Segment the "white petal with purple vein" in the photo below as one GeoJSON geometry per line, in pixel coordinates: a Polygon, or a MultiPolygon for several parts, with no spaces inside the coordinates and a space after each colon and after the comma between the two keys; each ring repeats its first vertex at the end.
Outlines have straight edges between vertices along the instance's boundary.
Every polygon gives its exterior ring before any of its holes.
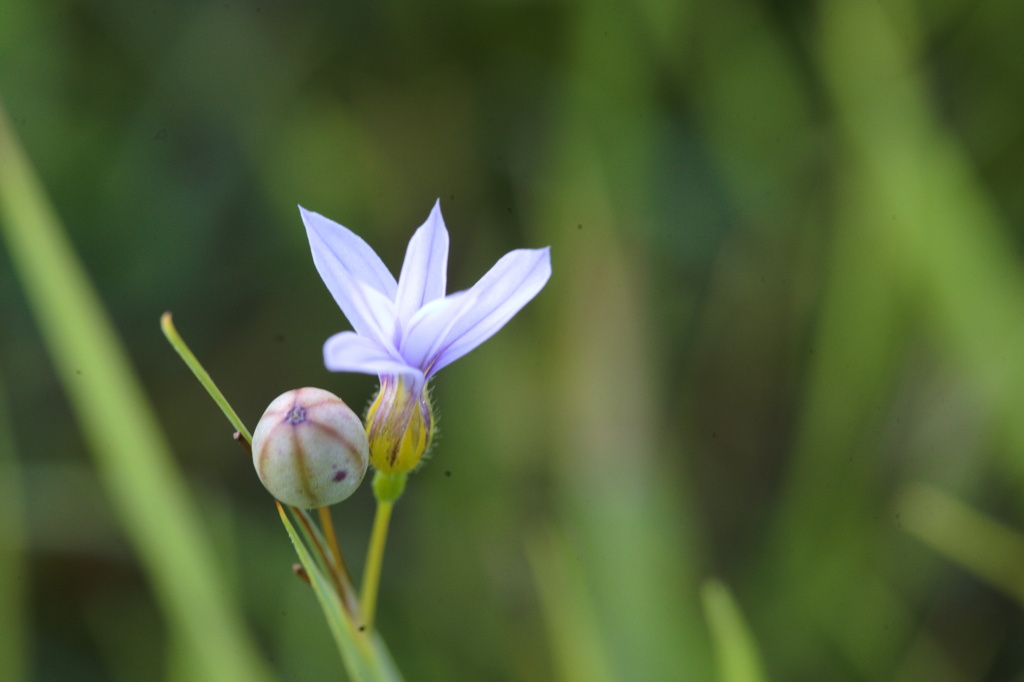
{"type": "Polygon", "coordinates": [[[354,277],[342,268],[332,272],[338,287],[330,289],[337,303],[355,331],[375,342],[398,357],[394,344],[395,326],[394,304],[376,289],[354,277]]]}
{"type": "Polygon", "coordinates": [[[403,358],[412,366],[418,367],[428,374],[433,374],[430,364],[435,358],[439,345],[445,337],[452,324],[463,311],[464,306],[472,304],[472,298],[467,291],[453,293],[443,299],[433,301],[417,311],[408,324],[404,333],[399,351],[403,358]]]}
{"type": "Polygon", "coordinates": [[[324,346],[324,359],[327,369],[334,371],[343,371],[382,375],[408,375],[415,382],[422,382],[423,378],[422,372],[409,366],[404,362],[394,357],[388,352],[372,341],[354,332],[345,331],[334,335],[328,339],[324,346]]]}
{"type": "Polygon", "coordinates": [[[443,297],[445,293],[449,238],[440,210],[439,199],[435,204],[428,219],[415,233],[409,243],[399,279],[396,297],[396,311],[398,318],[404,326],[420,308],[430,302],[443,297]]]}
{"type": "Polygon", "coordinates": [[[333,294],[335,288],[329,275],[340,267],[359,280],[369,285],[391,300],[395,300],[397,284],[393,276],[376,253],[364,240],[347,228],[319,214],[305,209],[299,206],[301,216],[307,231],[317,269],[333,294]]]}
{"type": "Polygon", "coordinates": [[[459,311],[430,353],[431,358],[437,357],[430,365],[430,375],[477,347],[498,331],[543,288],[551,275],[550,247],[535,250],[519,249],[506,254],[469,290],[465,292],[466,302],[458,306],[459,311]]]}

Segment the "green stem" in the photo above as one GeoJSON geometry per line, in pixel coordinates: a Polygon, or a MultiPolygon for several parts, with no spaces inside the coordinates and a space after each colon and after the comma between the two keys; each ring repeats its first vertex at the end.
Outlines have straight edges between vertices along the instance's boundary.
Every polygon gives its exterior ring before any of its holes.
{"type": "Polygon", "coordinates": [[[327,561],[326,552],[323,552],[323,559],[333,578],[343,602],[349,613],[356,613],[358,609],[358,603],[348,570],[340,549],[330,512],[329,507],[320,507],[318,511],[323,535],[330,551],[333,561],[327,561]]]}
{"type": "Polygon", "coordinates": [[[189,348],[174,326],[170,312],[165,312],[161,318],[161,327],[164,334],[172,346],[220,408],[229,421],[250,445],[253,437],[241,420],[212,379],[189,348]]]}
{"type": "MultiPolygon", "coordinates": [[[[181,336],[174,325],[170,311],[161,316],[161,329],[172,346],[219,407],[251,451],[252,435],[181,336]]],[[[349,606],[354,605],[354,593],[338,545],[329,513],[326,509],[320,509],[320,517],[328,547],[324,547],[317,539],[312,529],[312,521],[305,511],[292,506],[293,511],[302,524],[307,527],[310,541],[316,550],[329,574],[333,576],[336,588],[344,603],[349,606]]]]}
{"type": "Polygon", "coordinates": [[[347,573],[347,569],[341,553],[340,548],[335,531],[329,507],[319,507],[318,512],[322,529],[333,557],[335,570],[340,574],[347,573]]]}
{"type": "Polygon", "coordinates": [[[391,513],[394,504],[403,494],[408,473],[388,474],[376,471],[373,482],[373,491],[378,503],[363,575],[361,602],[364,626],[367,631],[372,630],[375,613],[383,557],[391,513]]]}
{"type": "Polygon", "coordinates": [[[383,557],[391,514],[394,502],[378,500],[377,508],[364,572],[361,599],[361,606],[363,618],[363,626],[369,632],[373,627],[383,557]]]}

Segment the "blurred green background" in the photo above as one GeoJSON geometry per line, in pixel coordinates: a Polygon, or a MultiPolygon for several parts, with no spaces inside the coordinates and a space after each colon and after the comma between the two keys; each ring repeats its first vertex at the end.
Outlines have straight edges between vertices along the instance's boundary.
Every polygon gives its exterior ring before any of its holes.
{"type": "MultiPolygon", "coordinates": [[[[434,384],[441,437],[396,510],[383,573],[379,628],[408,680],[709,680],[716,668],[699,588],[712,575],[729,586],[759,648],[767,677],[777,680],[1012,680],[1024,672],[1024,488],[1024,61],[1020,50],[1024,3],[991,1],[531,2],[152,2],[0,0],[0,98],[124,344],[173,447],[223,578],[263,660],[281,680],[338,680],[343,668],[311,591],[291,574],[294,554],[271,503],[225,421],[161,336],[157,319],[166,311],[250,427],[278,393],[309,384],[333,391],[359,410],[373,397],[375,378],[327,373],[320,358],[323,340],[348,326],[313,268],[296,203],[324,214],[362,234],[397,273],[408,239],[439,196],[452,241],[449,289],[466,288],[511,248],[553,245],[553,277],[544,291],[493,340],[440,374],[434,384]]],[[[191,679],[148,572],[125,528],[131,513],[112,505],[4,246],[0,250],[0,666],[3,679],[76,680],[191,679]]],[[[369,486],[334,511],[349,564],[360,567],[374,511],[369,486]]]]}

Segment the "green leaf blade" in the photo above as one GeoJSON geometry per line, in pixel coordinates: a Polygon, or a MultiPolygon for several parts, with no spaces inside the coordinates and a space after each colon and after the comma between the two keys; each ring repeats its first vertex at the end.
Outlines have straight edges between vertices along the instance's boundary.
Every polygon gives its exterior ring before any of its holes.
{"type": "Polygon", "coordinates": [[[218,569],[207,534],[149,402],[107,315],[68,239],[55,212],[0,108],[0,230],[43,338],[94,459],[101,480],[140,557],[175,638],[183,643],[205,680],[268,680],[273,678],[250,637],[218,569]]]}
{"type": "Polygon", "coordinates": [[[727,587],[721,581],[710,579],[703,584],[701,593],[705,614],[711,633],[718,666],[718,679],[722,682],[767,682],[762,666],[756,643],[747,625],[739,608],[727,587]]]}

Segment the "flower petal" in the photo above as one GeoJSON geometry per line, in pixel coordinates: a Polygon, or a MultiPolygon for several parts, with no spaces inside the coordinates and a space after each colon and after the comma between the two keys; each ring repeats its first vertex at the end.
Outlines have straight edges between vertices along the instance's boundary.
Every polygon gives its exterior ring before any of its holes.
{"type": "Polygon", "coordinates": [[[378,342],[385,348],[393,348],[395,315],[393,301],[397,285],[379,258],[363,240],[346,228],[317,214],[300,208],[310,244],[314,262],[323,280],[337,303],[356,331],[378,342]]]}
{"type": "Polygon", "coordinates": [[[456,317],[462,313],[470,292],[462,291],[431,302],[416,312],[408,323],[399,348],[399,352],[409,365],[425,370],[436,353],[456,317]]]}
{"type": "Polygon", "coordinates": [[[536,250],[517,250],[505,255],[475,285],[456,300],[453,310],[440,305],[428,312],[419,322],[425,336],[428,331],[437,335],[424,364],[418,364],[428,377],[481,344],[493,335],[505,324],[543,288],[551,274],[550,247],[536,250]],[[443,331],[438,327],[447,322],[443,331]],[[436,315],[436,320],[427,319],[436,315]]]}
{"type": "Polygon", "coordinates": [[[383,375],[401,375],[410,377],[414,384],[422,385],[423,375],[418,369],[410,367],[373,341],[354,332],[345,331],[334,335],[326,341],[323,349],[325,366],[331,371],[350,372],[383,375]]]}
{"type": "Polygon", "coordinates": [[[397,288],[397,284],[393,276],[375,252],[364,240],[347,228],[319,214],[299,207],[302,219],[306,228],[316,266],[321,276],[333,294],[336,285],[333,273],[340,269],[374,288],[390,300],[394,301],[397,288]]]}
{"type": "Polygon", "coordinates": [[[397,294],[395,300],[398,319],[404,324],[410,320],[417,310],[432,301],[443,297],[445,293],[449,238],[441,213],[438,199],[427,220],[415,233],[409,243],[398,282],[397,294]]]}
{"type": "Polygon", "coordinates": [[[344,272],[338,272],[338,281],[342,284],[340,291],[343,297],[335,296],[336,300],[357,333],[368,338],[393,354],[396,358],[401,357],[398,353],[394,342],[395,332],[395,315],[393,302],[384,297],[379,291],[344,272]]]}

